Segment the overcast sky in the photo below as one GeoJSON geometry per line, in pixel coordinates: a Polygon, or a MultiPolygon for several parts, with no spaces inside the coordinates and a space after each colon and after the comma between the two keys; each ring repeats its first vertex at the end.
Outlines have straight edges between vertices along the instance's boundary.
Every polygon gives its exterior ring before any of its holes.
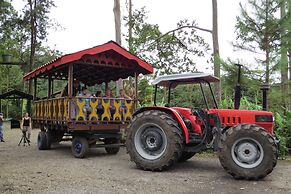
{"type": "MultiPolygon", "coordinates": [[[[50,31],[48,39],[48,45],[65,53],[70,53],[95,46],[115,39],[113,6],[114,0],[84,0],[80,1],[74,0],[55,0],[56,8],[52,8],[51,17],[57,20],[65,29],[61,31],[50,31]]],[[[145,6],[149,12],[148,17],[148,22],[152,24],[158,24],[162,32],[166,32],[176,27],[176,23],[182,19],[196,20],[199,26],[208,29],[212,28],[212,0],[132,0],[135,9],[145,6]]],[[[218,0],[218,13],[219,35],[220,53],[222,58],[225,59],[229,57],[234,60],[240,57],[239,53],[234,53],[231,43],[235,37],[234,31],[235,19],[239,12],[239,0],[218,0]]],[[[212,45],[210,33],[201,33],[210,45],[212,45]]],[[[122,14],[126,14],[125,0],[121,0],[122,14]]],[[[16,6],[21,7],[20,4],[14,3],[16,6]]],[[[15,2],[20,2],[20,0],[16,0],[15,2]]],[[[124,34],[126,29],[123,29],[124,34]]]]}

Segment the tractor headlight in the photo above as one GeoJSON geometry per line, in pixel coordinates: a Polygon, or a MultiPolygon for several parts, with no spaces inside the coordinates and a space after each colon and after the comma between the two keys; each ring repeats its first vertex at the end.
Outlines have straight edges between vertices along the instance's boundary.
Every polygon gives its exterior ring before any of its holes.
{"type": "Polygon", "coordinates": [[[255,117],[255,121],[258,122],[273,122],[274,120],[273,119],[273,115],[256,115],[255,117]]]}

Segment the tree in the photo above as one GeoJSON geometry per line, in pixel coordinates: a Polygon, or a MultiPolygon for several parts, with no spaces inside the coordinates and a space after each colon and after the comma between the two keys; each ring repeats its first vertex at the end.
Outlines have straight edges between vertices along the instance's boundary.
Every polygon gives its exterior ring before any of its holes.
{"type": "Polygon", "coordinates": [[[15,30],[17,21],[18,18],[17,13],[9,1],[4,0],[0,0],[0,55],[3,54],[10,54],[16,57],[18,57],[18,53],[20,45],[18,38],[22,34],[15,30]]]}
{"type": "MultiPolygon", "coordinates": [[[[202,37],[197,34],[197,29],[203,29],[198,27],[195,21],[182,20],[177,23],[177,28],[169,31],[163,34],[160,30],[158,24],[150,24],[146,22],[146,15],[147,13],[144,7],[139,10],[135,10],[132,15],[132,52],[151,63],[158,71],[155,73],[166,74],[170,74],[172,73],[196,71],[195,62],[198,58],[207,56],[209,50],[209,46],[202,37]]],[[[128,18],[125,17],[128,26],[128,18]]],[[[209,32],[212,31],[204,29],[209,32]]],[[[129,37],[127,35],[127,42],[129,37]]]]}
{"type": "MultiPolygon", "coordinates": [[[[56,27],[59,25],[51,20],[50,21],[49,15],[51,8],[55,7],[54,0],[27,0],[27,4],[25,6],[23,10],[23,17],[19,21],[19,26],[18,31],[22,31],[23,35],[21,38],[22,43],[27,44],[22,46],[28,46],[30,54],[29,55],[28,71],[31,71],[35,66],[35,62],[36,54],[37,50],[41,47],[43,41],[45,41],[47,37],[49,28],[56,27]]],[[[29,81],[28,93],[32,93],[32,81],[29,81]]]]}
{"type": "Polygon", "coordinates": [[[265,59],[261,60],[257,57],[256,60],[263,64],[265,71],[265,82],[268,83],[270,82],[270,75],[273,68],[271,65],[275,58],[276,49],[279,44],[279,40],[278,42],[280,36],[278,24],[278,18],[275,16],[278,11],[278,6],[276,1],[268,0],[248,0],[248,4],[251,6],[250,11],[240,3],[241,15],[237,16],[236,31],[236,35],[237,41],[234,46],[237,48],[251,52],[257,54],[263,54],[265,59]]]}

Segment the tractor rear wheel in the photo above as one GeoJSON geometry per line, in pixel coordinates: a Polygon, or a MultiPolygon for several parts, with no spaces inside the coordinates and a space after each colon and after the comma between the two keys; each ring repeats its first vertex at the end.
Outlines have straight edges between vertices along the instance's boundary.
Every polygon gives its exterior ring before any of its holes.
{"type": "Polygon", "coordinates": [[[183,142],[182,133],[176,121],[172,119],[169,115],[163,112],[155,110],[151,110],[149,111],[145,111],[138,114],[133,118],[131,123],[132,124],[128,125],[127,132],[126,148],[131,158],[131,160],[135,162],[137,167],[144,170],[159,171],[165,170],[169,168],[175,164],[180,157],[182,152],[183,142]]]}
{"type": "Polygon", "coordinates": [[[185,152],[183,151],[179,159],[178,158],[178,162],[184,162],[188,160],[193,157],[196,153],[197,152],[185,152]]]}
{"type": "Polygon", "coordinates": [[[246,124],[241,124],[243,125],[238,125],[227,130],[222,136],[221,149],[219,153],[219,159],[221,164],[225,170],[235,178],[238,179],[257,180],[263,178],[271,173],[277,162],[277,150],[274,138],[268,133],[263,128],[256,125],[246,124]]]}

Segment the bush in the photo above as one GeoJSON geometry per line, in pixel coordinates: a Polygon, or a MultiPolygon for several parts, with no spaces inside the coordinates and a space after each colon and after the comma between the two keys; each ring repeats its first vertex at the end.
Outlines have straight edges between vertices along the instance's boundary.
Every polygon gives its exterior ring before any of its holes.
{"type": "Polygon", "coordinates": [[[291,112],[289,111],[287,111],[284,116],[278,113],[275,113],[275,133],[278,138],[279,138],[280,142],[279,156],[281,157],[285,157],[288,153],[288,148],[291,148],[291,112]]]}

